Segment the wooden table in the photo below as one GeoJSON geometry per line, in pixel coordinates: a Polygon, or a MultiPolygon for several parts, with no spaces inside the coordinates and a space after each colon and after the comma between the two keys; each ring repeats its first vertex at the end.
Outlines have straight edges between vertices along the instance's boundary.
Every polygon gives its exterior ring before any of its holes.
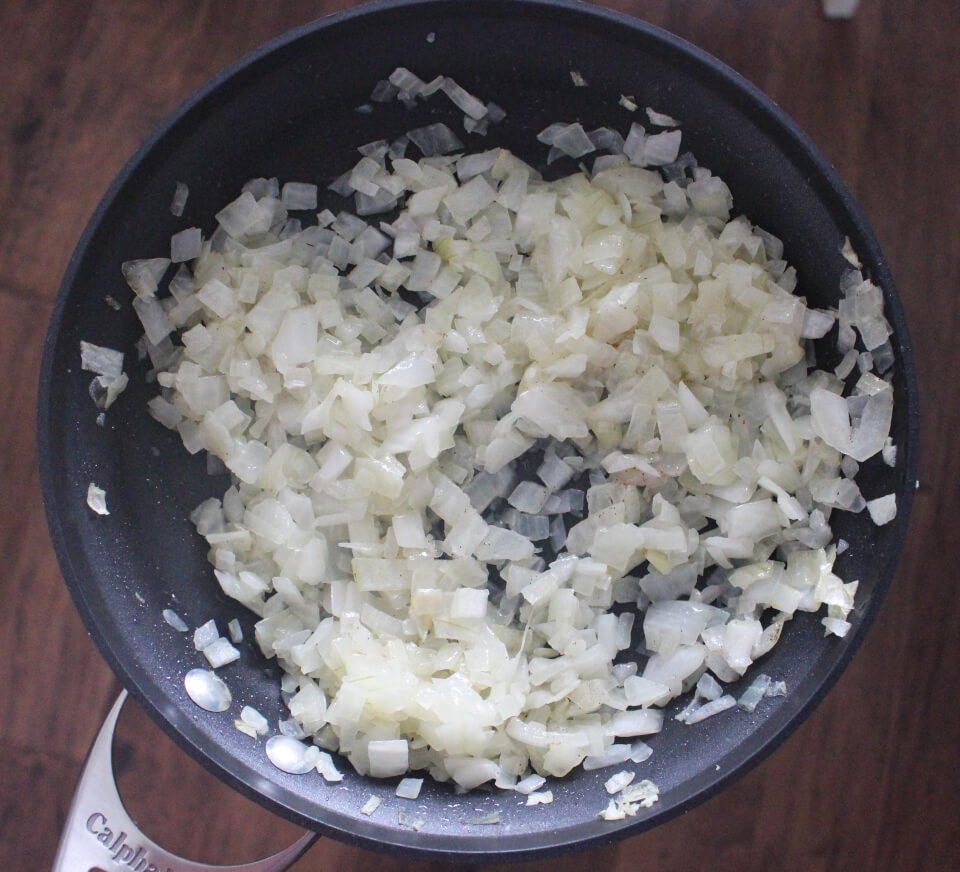
{"type": "MultiPolygon", "coordinates": [[[[868,639],[831,695],[778,752],[720,796],[649,833],[593,853],[514,868],[574,870],[586,863],[613,870],[941,870],[955,868],[960,754],[957,547],[960,396],[952,380],[960,365],[960,257],[957,239],[960,220],[959,5],[953,0],[864,0],[853,21],[824,20],[817,0],[622,0],[605,4],[664,26],[721,58],[771,95],[812,137],[836,165],[872,223],[899,283],[916,350],[924,416],[920,482],[911,531],[894,585],[868,639]]],[[[1,589],[0,640],[0,870],[48,870],[81,762],[118,685],[89,640],[67,595],[49,542],[38,490],[34,437],[35,393],[43,336],[61,275],[81,230],[111,179],[154,126],[206,79],[265,40],[350,2],[217,2],[210,0],[7,0],[0,6],[3,70],[0,82],[0,478],[1,589]]],[[[225,789],[189,760],[131,705],[122,720],[115,753],[125,800],[146,831],[170,849],[207,862],[246,862],[290,842],[299,831],[225,789]]],[[[403,869],[411,864],[324,840],[295,868],[305,870],[403,869]]]]}

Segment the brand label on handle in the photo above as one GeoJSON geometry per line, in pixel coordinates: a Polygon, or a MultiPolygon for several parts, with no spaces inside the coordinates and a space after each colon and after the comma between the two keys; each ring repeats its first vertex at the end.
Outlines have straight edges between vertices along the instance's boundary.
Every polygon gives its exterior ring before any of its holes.
{"type": "Polygon", "coordinates": [[[95,812],[87,818],[85,826],[87,831],[94,836],[106,852],[110,854],[115,865],[129,867],[134,872],[175,872],[169,866],[158,866],[151,862],[146,850],[140,845],[135,847],[127,842],[127,834],[124,830],[116,834],[109,825],[107,817],[102,812],[95,812]]]}

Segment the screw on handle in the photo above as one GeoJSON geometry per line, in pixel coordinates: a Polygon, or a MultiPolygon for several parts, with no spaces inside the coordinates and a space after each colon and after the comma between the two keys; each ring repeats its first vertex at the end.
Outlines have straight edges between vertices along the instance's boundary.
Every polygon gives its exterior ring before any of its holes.
{"type": "Polygon", "coordinates": [[[53,872],[89,872],[92,868],[111,872],[280,872],[287,869],[312,846],[318,837],[317,833],[308,833],[287,849],[267,858],[244,865],[216,866],[189,861],[166,851],[143,834],[126,811],[118,792],[112,766],[112,742],[119,713],[128,694],[124,689],[112,707],[91,748],[72,801],[53,867],[53,872]]]}

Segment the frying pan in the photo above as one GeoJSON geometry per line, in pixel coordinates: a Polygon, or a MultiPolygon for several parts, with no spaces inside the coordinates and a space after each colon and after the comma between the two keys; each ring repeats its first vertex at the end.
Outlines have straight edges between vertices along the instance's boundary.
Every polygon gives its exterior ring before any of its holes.
{"type": "MultiPolygon", "coordinates": [[[[42,487],[50,531],[66,583],[93,639],[128,691],[179,745],[232,787],[305,827],[361,846],[426,858],[474,862],[530,858],[638,833],[700,802],[768,754],[799,724],[838,677],[872,622],[893,573],[906,528],[916,480],[918,417],[914,368],[906,324],[885,259],[857,206],[825,158],[777,106],[734,72],[682,40],[632,18],[586,5],[540,0],[417,0],[370,5],[315,22],[269,43],[214,79],[174,113],[132,158],[100,203],[68,266],[47,336],[40,388],[38,428],[42,487]],[[651,738],[653,757],[635,769],[660,787],[660,803],[621,823],[599,820],[610,770],[578,771],[553,784],[553,805],[530,809],[513,793],[476,791],[462,796],[428,779],[417,802],[397,800],[393,784],[357,776],[344,760],[342,785],[280,772],[269,763],[261,746],[232,727],[240,705],[252,705],[274,722],[284,716],[277,667],[244,643],[241,660],[220,670],[234,694],[234,707],[221,716],[201,711],[184,694],[183,675],[203,662],[188,634],[177,634],[160,616],[171,607],[193,627],[213,617],[222,629],[235,616],[252,640],[254,617],[221,593],[187,515],[203,498],[224,493],[227,479],[206,476],[204,458],[187,456],[177,437],[147,416],[144,405],[155,393],[134,348],[142,329],[129,305],[115,312],[103,298],[130,299],[119,269],[122,260],[164,255],[171,234],[190,225],[213,231],[212,216],[253,176],[328,183],[357,161],[356,146],[439,120],[462,132],[461,113],[440,96],[410,112],[398,103],[376,105],[372,114],[357,113],[375,84],[403,65],[427,79],[448,74],[475,95],[500,103],[508,115],[487,137],[462,133],[468,151],[504,145],[544,171],[546,150],[534,136],[557,119],[626,130],[648,105],[682,120],[684,147],[730,184],[736,211],[785,240],[786,257],[798,270],[801,291],[815,307],[837,305],[845,236],[884,292],[895,352],[893,437],[899,448],[895,469],[875,458],[863,465],[858,481],[867,499],[895,492],[900,510],[895,522],[876,528],[865,513],[834,515],[835,532],[851,544],[835,565],[842,578],[861,580],[848,636],[824,638],[818,617],[803,615],[788,623],[779,646],[731,692],[736,694],[760,669],[788,685],[787,696],[765,701],[753,715],[734,709],[691,727],[675,722],[668,711],[663,732],[651,738]],[[131,384],[99,425],[78,360],[80,339],[124,350],[131,384]],[[96,517],[84,503],[90,481],[106,489],[110,516],[96,517]],[[190,185],[184,217],[173,218],[168,207],[177,181],[190,185]],[[618,105],[621,94],[633,95],[642,111],[637,117],[618,105]],[[407,814],[425,821],[418,832],[397,820],[403,802],[407,814]],[[369,818],[359,810],[371,793],[385,799],[369,818]],[[500,824],[481,827],[476,820],[498,812],[500,824]],[[579,71],[589,86],[575,87],[570,71],[579,71]]],[[[838,362],[829,336],[817,351],[824,369],[838,362]]],[[[550,166],[552,176],[576,169],[572,160],[550,166]]],[[[325,204],[337,209],[347,205],[330,191],[325,204]]]]}

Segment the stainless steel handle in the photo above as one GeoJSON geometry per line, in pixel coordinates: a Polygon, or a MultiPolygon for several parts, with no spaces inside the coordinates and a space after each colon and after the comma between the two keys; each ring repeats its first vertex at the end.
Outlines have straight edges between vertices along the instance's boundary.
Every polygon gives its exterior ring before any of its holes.
{"type": "Polygon", "coordinates": [[[318,835],[309,832],[289,848],[270,857],[248,864],[233,866],[217,866],[192,862],[166,851],[143,834],[126,811],[117,789],[112,766],[112,743],[117,720],[128,693],[123,691],[111,709],[92,746],[74,795],[53,867],[53,872],[88,872],[92,869],[123,872],[232,872],[280,872],[287,869],[312,846],[318,835]]]}

